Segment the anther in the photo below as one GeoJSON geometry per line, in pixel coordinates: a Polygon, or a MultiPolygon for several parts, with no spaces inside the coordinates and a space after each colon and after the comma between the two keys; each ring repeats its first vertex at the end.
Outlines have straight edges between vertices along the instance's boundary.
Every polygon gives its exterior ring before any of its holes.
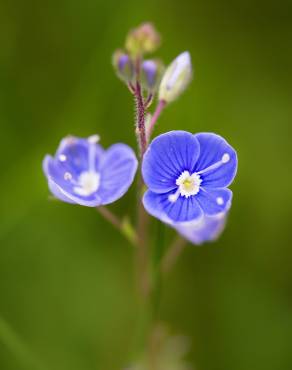
{"type": "Polygon", "coordinates": [[[217,196],[216,201],[218,205],[223,205],[224,203],[224,201],[222,197],[218,197],[217,196]]]}
{"type": "Polygon", "coordinates": [[[168,199],[171,203],[175,203],[179,197],[180,195],[180,189],[178,188],[176,192],[172,194],[171,193],[168,197],[168,199]]]}
{"type": "Polygon", "coordinates": [[[99,142],[100,138],[100,136],[98,135],[93,135],[89,137],[87,138],[89,139],[87,139],[90,144],[95,144],[99,142]]]}
{"type": "Polygon", "coordinates": [[[59,155],[59,159],[61,162],[65,162],[67,159],[66,155],[62,154],[59,155]]]}
{"type": "Polygon", "coordinates": [[[229,162],[230,158],[230,155],[228,153],[224,153],[221,160],[223,162],[221,163],[225,163],[229,162]]]}

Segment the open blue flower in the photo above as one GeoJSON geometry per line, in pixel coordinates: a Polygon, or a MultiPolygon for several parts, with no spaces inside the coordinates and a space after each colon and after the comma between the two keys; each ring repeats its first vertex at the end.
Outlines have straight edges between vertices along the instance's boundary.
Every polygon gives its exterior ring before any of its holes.
{"type": "Polygon", "coordinates": [[[232,193],[227,187],[234,179],[237,167],[237,156],[235,150],[221,137],[212,133],[201,133],[194,135],[184,131],[172,131],[154,138],[145,154],[142,165],[142,172],[145,183],[148,187],[143,199],[144,206],[149,213],[163,221],[171,224],[196,220],[206,215],[211,216],[227,211],[231,205],[232,193]]]}
{"type": "Polygon", "coordinates": [[[124,195],[133,181],[137,168],[137,160],[135,154],[131,148],[124,144],[116,144],[105,150],[97,143],[99,139],[97,134],[86,139],[74,137],[68,137],[62,140],[54,157],[48,155],[44,158],[43,165],[44,172],[48,180],[48,184],[51,191],[57,198],[65,202],[78,204],[91,207],[109,204],[115,201],[124,195]]]}
{"type": "Polygon", "coordinates": [[[220,235],[223,232],[226,222],[227,213],[221,213],[214,216],[204,216],[198,220],[174,224],[173,226],[182,236],[193,244],[198,245],[208,242],[215,241],[220,235]]]}

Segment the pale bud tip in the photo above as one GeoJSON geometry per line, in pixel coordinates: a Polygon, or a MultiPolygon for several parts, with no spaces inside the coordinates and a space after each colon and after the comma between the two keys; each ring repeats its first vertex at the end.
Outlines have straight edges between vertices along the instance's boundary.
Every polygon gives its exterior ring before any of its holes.
{"type": "Polygon", "coordinates": [[[172,62],[167,68],[164,74],[160,85],[159,92],[159,99],[168,102],[174,101],[176,99],[182,94],[190,82],[192,78],[192,66],[190,53],[187,50],[176,57],[172,62]]]}

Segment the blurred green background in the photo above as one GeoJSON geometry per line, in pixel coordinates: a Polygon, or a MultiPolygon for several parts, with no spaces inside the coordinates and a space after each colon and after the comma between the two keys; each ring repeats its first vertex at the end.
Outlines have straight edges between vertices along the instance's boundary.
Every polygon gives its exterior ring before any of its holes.
{"type": "MultiPolygon", "coordinates": [[[[239,152],[239,173],[233,186],[234,200],[228,226],[218,242],[199,248],[189,245],[165,284],[159,315],[174,332],[186,335],[191,339],[191,350],[188,359],[196,370],[292,370],[292,249],[291,222],[292,216],[291,167],[292,59],[292,5],[290,1],[199,1],[150,0],[146,2],[85,0],[0,0],[0,125],[1,129],[0,232],[0,370],[107,370],[124,369],[133,345],[138,306],[133,280],[133,251],[93,209],[69,205],[50,200],[41,165],[44,154],[54,152],[60,139],[69,133],[84,137],[99,132],[104,146],[121,141],[134,146],[132,98],[112,70],[111,54],[117,47],[121,47],[128,29],[146,20],[154,22],[165,39],[159,54],[167,64],[181,51],[190,50],[195,68],[195,78],[187,92],[163,113],[156,133],[182,128],[192,132],[213,131],[223,135],[239,152]]],[[[121,215],[125,210],[133,215],[134,188],[111,208],[121,215]]],[[[171,238],[174,232],[167,230],[167,238],[171,238]]]]}

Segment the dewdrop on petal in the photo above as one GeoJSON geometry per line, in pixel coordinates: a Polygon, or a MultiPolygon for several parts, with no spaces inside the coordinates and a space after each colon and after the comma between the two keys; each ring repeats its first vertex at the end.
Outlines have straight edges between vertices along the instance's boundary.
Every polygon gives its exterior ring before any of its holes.
{"type": "Polygon", "coordinates": [[[192,78],[192,69],[191,58],[189,52],[183,52],[168,66],[162,78],[159,89],[159,100],[162,100],[168,103],[173,101],[179,97],[184,91],[186,89],[192,78]]]}

